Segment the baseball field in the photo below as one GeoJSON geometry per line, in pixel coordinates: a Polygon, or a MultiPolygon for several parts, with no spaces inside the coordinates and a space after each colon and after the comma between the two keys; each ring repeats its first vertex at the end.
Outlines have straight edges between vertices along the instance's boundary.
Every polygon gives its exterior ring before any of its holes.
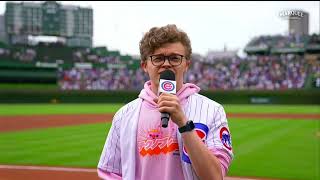
{"type": "MultiPolygon", "coordinates": [[[[84,172],[89,172],[96,176],[94,168],[96,167],[112,120],[112,116],[123,104],[1,104],[0,109],[0,179],[28,179],[26,172],[31,167],[55,167],[55,170],[48,168],[37,174],[39,178],[45,176],[40,173],[50,173],[59,171],[57,167],[73,167],[75,171],[84,172]]],[[[228,119],[232,137],[233,149],[235,156],[229,171],[228,176],[242,177],[260,179],[319,180],[320,176],[320,106],[313,105],[224,105],[228,119]]],[[[52,175],[53,179],[57,179],[58,175],[52,175]]]]}

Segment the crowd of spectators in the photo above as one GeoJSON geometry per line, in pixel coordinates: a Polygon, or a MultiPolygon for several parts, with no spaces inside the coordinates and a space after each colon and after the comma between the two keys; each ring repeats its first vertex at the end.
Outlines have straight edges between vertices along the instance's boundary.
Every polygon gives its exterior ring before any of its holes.
{"type": "MultiPolygon", "coordinates": [[[[247,89],[256,90],[275,90],[300,89],[304,87],[305,82],[307,75],[307,65],[304,60],[303,56],[295,55],[283,55],[279,56],[251,56],[244,59],[238,58],[234,58],[228,61],[218,61],[212,64],[209,64],[193,59],[191,66],[185,77],[185,82],[190,82],[195,84],[204,90],[243,90],[247,89]]],[[[143,83],[149,79],[144,72],[140,69],[135,70],[126,68],[117,69],[95,68],[90,69],[72,68],[73,69],[61,71],[60,74],[59,83],[62,89],[81,89],[88,90],[92,89],[101,90],[137,90],[143,88],[143,83]]],[[[319,71],[319,68],[313,71],[319,71]]]]}
{"type": "MultiPolygon", "coordinates": [[[[286,36],[281,35],[267,36],[261,36],[253,38],[248,44],[247,47],[269,48],[273,48],[277,49],[282,48],[305,48],[305,46],[309,43],[310,39],[310,36],[306,35],[294,34],[290,34],[286,36]]],[[[316,35],[312,38],[316,38],[318,36],[316,35]]]]}
{"type": "Polygon", "coordinates": [[[307,44],[308,36],[304,35],[296,34],[291,34],[287,36],[275,36],[274,39],[274,43],[273,48],[305,48],[306,42],[307,44]]]}
{"type": "Polygon", "coordinates": [[[59,71],[58,76],[58,83],[62,90],[137,90],[143,88],[143,83],[148,79],[144,74],[141,69],[135,70],[130,69],[126,68],[115,69],[99,68],[73,68],[69,70],[63,70],[59,71]]]}
{"type": "Polygon", "coordinates": [[[63,46],[58,43],[52,43],[50,44],[42,43],[37,46],[29,46],[17,45],[13,48],[0,47],[0,59],[5,59],[16,60],[22,62],[33,62],[37,61],[54,63],[58,60],[62,60],[66,63],[81,62],[98,63],[119,64],[123,64],[124,62],[120,60],[121,54],[117,51],[111,51],[112,54],[107,54],[111,52],[104,48],[99,48],[104,50],[104,53],[97,53],[95,48],[72,48],[63,46]]]}
{"type": "Polygon", "coordinates": [[[311,47],[312,48],[318,46],[319,48],[320,44],[320,33],[319,35],[315,34],[312,34],[310,37],[308,44],[309,49],[311,47]]]}
{"type": "Polygon", "coordinates": [[[311,73],[313,81],[313,87],[318,88],[320,88],[320,61],[317,62],[316,62],[312,65],[311,69],[311,73]]]}
{"type": "Polygon", "coordinates": [[[231,60],[231,62],[226,62],[222,60],[217,62],[213,64],[209,64],[203,63],[194,59],[193,60],[191,68],[189,70],[186,75],[186,82],[189,82],[193,83],[197,85],[201,88],[206,90],[209,89],[236,89],[238,85],[238,80],[240,76],[240,62],[241,60],[237,58],[231,60]]]}
{"type": "Polygon", "coordinates": [[[303,88],[307,73],[303,57],[298,55],[283,55],[279,56],[251,56],[245,59],[235,58],[228,62],[219,61],[212,65],[208,65],[198,62],[194,62],[194,63],[187,75],[187,81],[194,83],[204,89],[213,89],[236,90],[246,89],[265,90],[290,89],[295,88],[299,89],[303,88]]]}
{"type": "MultiPolygon", "coordinates": [[[[250,55],[245,58],[236,57],[229,59],[213,60],[208,57],[197,56],[193,56],[192,64],[185,77],[185,82],[190,82],[195,84],[204,90],[244,90],[248,89],[261,90],[275,90],[300,89],[304,87],[309,73],[311,73],[315,87],[320,87],[320,67],[308,64],[303,55],[283,54],[279,55],[250,55]]],[[[102,64],[105,66],[78,67],[74,66],[66,69],[60,68],[58,72],[58,83],[62,90],[137,90],[143,88],[144,82],[148,80],[147,75],[140,69],[129,67],[134,60],[130,57],[121,56],[117,51],[111,52],[104,48],[67,48],[57,44],[42,44],[34,47],[29,46],[10,48],[0,45],[0,59],[12,59],[24,62],[33,62],[39,59],[45,62],[60,59],[65,60],[66,58],[70,62],[80,62],[102,64]],[[51,48],[49,53],[45,48],[51,48]]],[[[320,42],[320,35],[305,36],[295,35],[284,36],[278,35],[276,36],[263,36],[257,37],[249,42],[248,46],[287,48],[304,48],[307,39],[312,47],[319,46],[320,42]]],[[[139,61],[134,62],[139,64],[139,61]]]]}
{"type": "Polygon", "coordinates": [[[20,48],[15,50],[11,50],[7,48],[1,48],[0,46],[0,59],[7,59],[5,60],[12,59],[17,60],[23,62],[30,62],[34,61],[34,60],[36,56],[36,51],[34,49],[30,48],[20,48]]]}

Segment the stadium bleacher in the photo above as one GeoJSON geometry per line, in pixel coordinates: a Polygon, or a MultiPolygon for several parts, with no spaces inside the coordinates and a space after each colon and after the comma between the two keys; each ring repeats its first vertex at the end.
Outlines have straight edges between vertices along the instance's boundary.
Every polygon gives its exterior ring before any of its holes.
{"type": "MultiPolygon", "coordinates": [[[[319,88],[320,84],[320,69],[319,65],[320,49],[320,35],[314,34],[310,36],[284,36],[280,35],[270,36],[260,36],[252,39],[245,48],[248,56],[244,58],[237,57],[230,59],[226,59],[210,61],[199,55],[193,57],[193,62],[191,67],[185,78],[185,82],[191,82],[196,84],[204,90],[241,90],[245,89],[256,90],[278,90],[312,88],[319,88]],[[308,61],[305,55],[311,53],[316,54],[316,59],[312,61],[308,61]]],[[[0,83],[7,82],[25,82],[40,83],[49,82],[58,84],[62,90],[114,90],[118,89],[129,90],[127,89],[137,90],[142,88],[144,83],[148,78],[145,73],[139,69],[139,60],[128,55],[121,55],[119,51],[109,51],[106,47],[84,48],[74,48],[66,47],[58,43],[51,44],[45,43],[41,43],[35,46],[18,45],[10,46],[4,43],[0,43],[0,83]],[[43,63],[39,67],[39,61],[43,63]]]]}

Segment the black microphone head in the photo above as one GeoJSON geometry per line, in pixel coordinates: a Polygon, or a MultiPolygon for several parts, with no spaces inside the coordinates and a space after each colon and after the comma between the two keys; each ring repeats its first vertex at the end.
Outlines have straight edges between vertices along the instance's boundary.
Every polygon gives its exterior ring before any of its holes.
{"type": "Polygon", "coordinates": [[[171,81],[175,81],[175,75],[173,71],[169,70],[166,70],[160,73],[160,79],[171,80],[171,81]]]}

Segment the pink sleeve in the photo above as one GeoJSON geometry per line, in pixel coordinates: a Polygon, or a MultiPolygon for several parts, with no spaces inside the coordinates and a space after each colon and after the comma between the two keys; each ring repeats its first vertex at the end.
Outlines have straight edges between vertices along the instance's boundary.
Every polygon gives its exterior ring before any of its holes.
{"type": "Polygon", "coordinates": [[[210,149],[213,154],[219,159],[221,166],[221,168],[223,176],[225,176],[227,173],[232,159],[228,153],[227,154],[226,150],[222,149],[210,149]]]}
{"type": "Polygon", "coordinates": [[[98,175],[98,176],[104,180],[122,180],[122,178],[120,174],[112,173],[105,171],[104,171],[101,169],[97,169],[98,175]]]}

